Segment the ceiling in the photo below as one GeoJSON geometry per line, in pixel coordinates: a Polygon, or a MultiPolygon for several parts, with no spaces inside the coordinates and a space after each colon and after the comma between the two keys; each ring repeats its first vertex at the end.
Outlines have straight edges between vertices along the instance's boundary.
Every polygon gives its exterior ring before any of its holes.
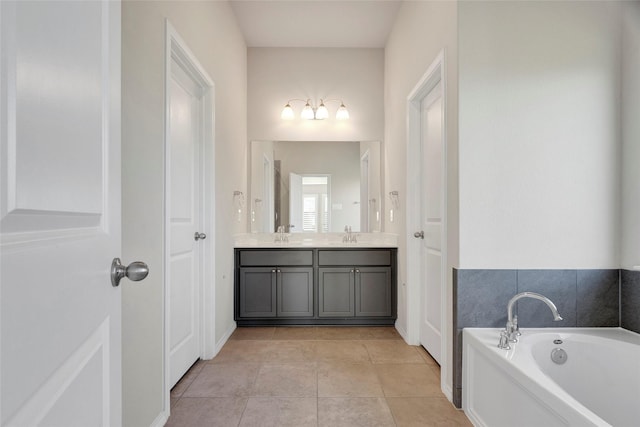
{"type": "Polygon", "coordinates": [[[236,16],[248,47],[319,47],[342,48],[384,48],[402,0],[353,0],[349,1],[337,0],[230,0],[231,6],[236,16]]]}

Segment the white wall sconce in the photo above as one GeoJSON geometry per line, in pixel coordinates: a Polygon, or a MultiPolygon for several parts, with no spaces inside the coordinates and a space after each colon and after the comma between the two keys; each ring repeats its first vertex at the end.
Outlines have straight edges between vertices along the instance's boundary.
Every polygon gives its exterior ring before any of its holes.
{"type": "Polygon", "coordinates": [[[285,106],[281,114],[281,118],[285,120],[291,120],[295,118],[295,114],[290,104],[294,101],[304,102],[305,104],[300,114],[300,119],[311,120],[323,120],[329,117],[329,112],[324,102],[331,102],[335,101],[340,103],[340,105],[335,116],[337,120],[345,120],[349,119],[349,113],[342,100],[336,99],[320,99],[320,104],[316,107],[312,104],[310,99],[305,100],[301,99],[290,99],[285,106]]]}
{"type": "Polygon", "coordinates": [[[389,196],[391,201],[391,208],[389,212],[389,218],[390,222],[394,222],[394,211],[398,210],[400,206],[399,193],[397,190],[394,190],[389,192],[389,196]]]}
{"type": "Polygon", "coordinates": [[[238,222],[241,222],[242,218],[242,212],[244,205],[244,201],[245,201],[243,192],[236,189],[233,193],[233,202],[234,210],[237,216],[236,218],[238,222]]]}

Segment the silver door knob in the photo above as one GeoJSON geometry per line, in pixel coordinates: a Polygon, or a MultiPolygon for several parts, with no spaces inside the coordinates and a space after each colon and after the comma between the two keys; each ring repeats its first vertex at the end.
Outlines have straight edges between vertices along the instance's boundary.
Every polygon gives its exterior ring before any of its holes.
{"type": "Polygon", "coordinates": [[[195,241],[201,240],[202,239],[206,239],[206,237],[207,237],[205,233],[201,233],[195,232],[194,237],[195,241]]]}
{"type": "Polygon", "coordinates": [[[414,232],[414,237],[417,238],[424,239],[424,231],[414,232]]]}
{"type": "Polygon", "coordinates": [[[111,267],[111,280],[112,286],[117,287],[120,281],[123,277],[126,277],[133,281],[140,281],[147,277],[149,270],[147,264],[139,261],[131,263],[127,266],[122,265],[119,258],[114,258],[111,267]]]}

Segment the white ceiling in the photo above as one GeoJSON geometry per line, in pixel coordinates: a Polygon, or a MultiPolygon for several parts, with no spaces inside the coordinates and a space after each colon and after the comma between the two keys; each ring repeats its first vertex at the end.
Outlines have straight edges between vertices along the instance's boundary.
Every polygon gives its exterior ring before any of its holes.
{"type": "Polygon", "coordinates": [[[393,24],[402,0],[353,0],[349,1],[337,0],[230,0],[231,5],[249,47],[320,47],[343,48],[383,48],[393,24]]]}

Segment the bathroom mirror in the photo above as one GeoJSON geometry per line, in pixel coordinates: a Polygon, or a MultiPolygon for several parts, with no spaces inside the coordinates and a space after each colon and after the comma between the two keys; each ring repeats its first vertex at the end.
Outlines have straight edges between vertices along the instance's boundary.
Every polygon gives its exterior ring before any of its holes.
{"type": "Polygon", "coordinates": [[[381,150],[379,141],[251,141],[249,170],[250,194],[247,202],[251,232],[273,232],[283,225],[286,231],[293,233],[304,232],[315,233],[344,231],[345,226],[350,226],[354,232],[380,232],[382,222],[381,189],[381,150]]]}

